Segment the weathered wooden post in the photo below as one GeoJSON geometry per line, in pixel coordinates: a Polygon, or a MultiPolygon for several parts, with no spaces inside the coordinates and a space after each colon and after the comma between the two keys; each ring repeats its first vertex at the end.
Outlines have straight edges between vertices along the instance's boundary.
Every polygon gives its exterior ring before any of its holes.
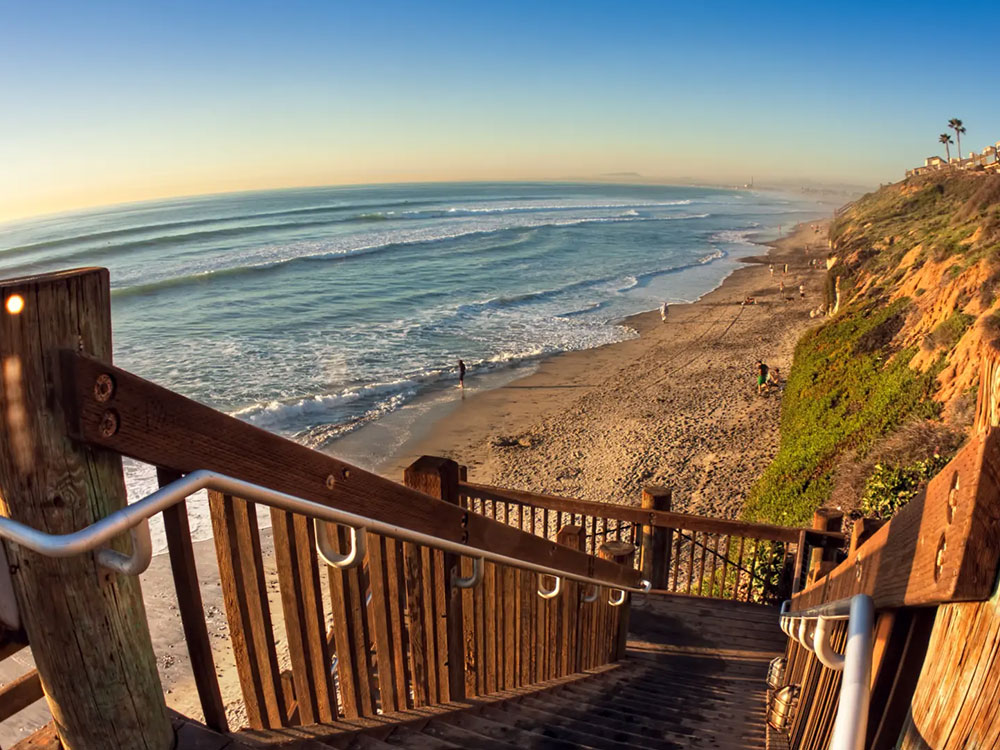
{"type": "MultiPolygon", "coordinates": [[[[559,628],[559,666],[558,677],[574,673],[580,670],[579,639],[580,595],[580,584],[568,580],[563,583],[565,589],[559,600],[560,607],[559,628]]],[[[578,525],[568,525],[560,528],[556,536],[557,543],[579,550],[583,550],[583,528],[578,525]]]]}
{"type": "MultiPolygon", "coordinates": [[[[615,608],[617,615],[617,630],[615,634],[615,642],[611,651],[613,661],[625,658],[630,617],[631,593],[626,592],[624,603],[615,608]]],[[[600,545],[599,556],[630,568],[634,565],[635,547],[632,543],[610,541],[600,545]]]]}
{"type": "Polygon", "coordinates": [[[853,523],[853,531],[848,552],[848,556],[852,555],[858,547],[862,545],[880,528],[887,522],[883,520],[870,518],[858,518],[853,523]]]}
{"type": "MultiPolygon", "coordinates": [[[[673,537],[673,529],[650,525],[645,525],[643,529],[641,547],[641,562],[643,577],[650,582],[654,589],[667,588],[667,581],[673,537]]],[[[642,490],[641,506],[644,510],[671,511],[672,489],[664,487],[648,487],[642,490]]]]}
{"type": "MultiPolygon", "coordinates": [[[[109,277],[106,269],[90,268],[0,282],[0,490],[0,514],[55,535],[77,531],[127,504],[120,457],[109,451],[84,446],[69,440],[60,392],[59,349],[70,349],[112,362],[109,277]]],[[[92,553],[60,559],[47,557],[9,543],[8,554],[20,613],[62,745],[67,748],[137,748],[167,750],[174,740],[157,671],[138,579],[113,573],[98,566],[92,553]]],[[[109,405],[106,429],[117,429],[117,415],[109,405]]],[[[114,381],[93,384],[113,398],[114,381]]]]}
{"type": "MultiPolygon", "coordinates": [[[[460,564],[460,555],[435,551],[431,553],[442,562],[432,573],[438,619],[444,618],[444,632],[439,629],[440,622],[436,623],[438,664],[442,667],[438,675],[442,680],[438,687],[447,687],[447,692],[439,690],[440,700],[449,701],[463,700],[466,696],[466,663],[464,650],[463,603],[461,590],[451,584],[451,570],[460,564]],[[447,680],[443,679],[446,670],[447,680]]],[[[458,484],[459,480],[459,466],[455,461],[439,457],[423,456],[404,470],[404,484],[411,488],[453,504],[459,504],[458,484]]],[[[425,576],[431,571],[424,570],[425,576]]]]}
{"type": "MultiPolygon", "coordinates": [[[[810,565],[807,579],[810,583],[822,577],[836,565],[837,554],[835,548],[828,546],[812,549],[810,555],[810,565]]],[[[814,513],[812,527],[816,531],[839,532],[842,527],[844,515],[841,511],[829,508],[819,508],[814,513]]]]}

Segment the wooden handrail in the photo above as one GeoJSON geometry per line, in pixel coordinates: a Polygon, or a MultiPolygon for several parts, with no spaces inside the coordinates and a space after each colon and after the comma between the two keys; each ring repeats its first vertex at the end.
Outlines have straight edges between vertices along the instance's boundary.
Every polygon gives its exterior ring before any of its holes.
{"type": "MultiPolygon", "coordinates": [[[[744,537],[793,543],[798,541],[800,529],[773,525],[706,517],[698,515],[645,509],[635,507],[575,499],[496,487],[468,482],[459,482],[459,491],[471,497],[502,502],[511,502],[553,510],[632,522],[636,524],[744,537]]],[[[846,538],[842,533],[817,531],[809,529],[808,533],[818,540],[823,539],[842,544],[846,538]]]]}
{"type": "Polygon", "coordinates": [[[1000,528],[996,522],[1000,492],[1000,429],[994,428],[988,432],[974,435],[961,451],[930,482],[926,491],[912,500],[834,570],[792,597],[792,612],[862,593],[873,597],[877,609],[910,606],[928,606],[950,602],[984,600],[991,595],[1000,558],[1000,528]]]}
{"type": "Polygon", "coordinates": [[[442,501],[256,427],[187,398],[126,371],[72,351],[61,352],[63,400],[71,436],[90,445],[96,445],[157,466],[184,473],[202,469],[223,473],[281,492],[472,547],[490,549],[524,561],[606,581],[610,585],[639,586],[639,573],[529,534],[442,501]]]}

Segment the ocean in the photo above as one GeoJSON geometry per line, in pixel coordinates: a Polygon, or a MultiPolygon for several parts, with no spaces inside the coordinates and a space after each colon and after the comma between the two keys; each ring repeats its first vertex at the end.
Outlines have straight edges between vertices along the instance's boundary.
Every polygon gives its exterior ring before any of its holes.
{"type": "MultiPolygon", "coordinates": [[[[599,346],[635,335],[621,323],[626,316],[670,302],[693,301],[717,286],[744,256],[762,252],[756,243],[832,208],[804,195],[688,187],[541,183],[468,183],[294,189],[172,199],[54,215],[0,225],[0,273],[9,277],[88,265],[108,266],[111,274],[115,361],[119,366],[242,419],[315,448],[335,452],[339,437],[393,413],[424,394],[455,385],[459,357],[468,365],[467,385],[517,374],[548,354],[599,346]]],[[[126,477],[133,500],[155,487],[151,468],[127,461],[126,477]]],[[[192,508],[192,530],[197,539],[211,535],[205,510],[192,508]]],[[[153,529],[157,550],[163,547],[162,533],[153,529]]]]}

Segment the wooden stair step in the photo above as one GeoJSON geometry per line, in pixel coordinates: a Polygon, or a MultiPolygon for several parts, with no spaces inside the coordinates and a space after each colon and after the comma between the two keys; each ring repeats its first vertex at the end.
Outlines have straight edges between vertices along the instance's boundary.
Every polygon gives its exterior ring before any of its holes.
{"type": "Polygon", "coordinates": [[[660,743],[623,731],[613,730],[589,722],[579,717],[569,717],[523,701],[515,706],[504,706],[504,713],[514,714],[536,724],[539,732],[556,736],[565,735],[567,739],[588,744],[602,750],[633,750],[637,748],[662,748],[677,747],[676,745],[660,743]]]}
{"type": "Polygon", "coordinates": [[[631,746],[623,743],[614,742],[588,734],[575,728],[563,726],[548,721],[549,716],[540,712],[509,706],[492,708],[483,715],[492,721],[528,731],[575,746],[592,748],[594,750],[632,750],[631,746]]]}
{"type": "Polygon", "coordinates": [[[482,715],[466,714],[448,718],[447,721],[454,723],[488,737],[513,744],[517,747],[527,750],[595,750],[590,746],[568,741],[544,735],[535,730],[514,727],[509,724],[496,722],[482,715]]]}
{"type": "Polygon", "coordinates": [[[623,737],[623,741],[634,742],[662,738],[662,733],[647,728],[641,725],[625,721],[622,712],[593,703],[586,704],[552,695],[533,697],[527,701],[528,705],[560,713],[568,717],[582,717],[585,722],[596,726],[605,732],[614,732],[616,737],[623,737]]]}

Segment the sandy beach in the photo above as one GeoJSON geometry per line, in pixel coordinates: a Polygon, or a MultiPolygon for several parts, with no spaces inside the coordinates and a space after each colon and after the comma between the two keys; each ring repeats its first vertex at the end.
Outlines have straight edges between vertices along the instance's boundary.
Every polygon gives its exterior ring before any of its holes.
{"type": "MultiPolygon", "coordinates": [[[[715,290],[693,304],[671,306],[666,324],[655,311],[629,318],[639,337],[591,350],[567,353],[544,360],[535,373],[488,391],[470,392],[464,399],[456,387],[454,401],[435,421],[425,419],[393,459],[378,468],[386,476],[399,480],[404,467],[420,454],[446,455],[468,466],[473,481],[608,502],[637,504],[642,486],[665,485],[674,488],[674,510],[732,517],[740,515],[744,495],[778,449],[780,394],[757,395],[755,363],[759,357],[784,377],[790,365],[795,342],[812,321],[808,312],[822,304],[823,274],[817,261],[825,255],[825,222],[801,225],[789,236],[774,243],[768,255],[749,258],[715,290]],[[755,304],[741,304],[750,296],[755,304]]],[[[141,579],[154,648],[169,707],[195,718],[202,716],[178,613],[168,556],[159,555],[141,579]]],[[[214,646],[216,669],[234,728],[243,722],[242,708],[212,540],[194,544],[209,632],[214,646]]],[[[0,730],[0,745],[7,746],[50,720],[45,701],[39,701],[0,730]]],[[[287,658],[269,529],[261,533],[278,652],[287,658]]],[[[27,649],[0,665],[0,681],[5,682],[32,666],[27,649]]]]}
{"type": "Polygon", "coordinates": [[[731,517],[740,515],[743,497],[776,452],[779,440],[780,396],[776,393],[758,397],[755,380],[758,357],[784,378],[790,366],[795,342],[812,321],[808,312],[822,304],[824,274],[818,261],[825,257],[825,221],[800,225],[788,236],[773,243],[768,254],[749,258],[716,289],[695,303],[671,306],[665,324],[657,311],[635,315],[626,322],[640,333],[638,338],[591,350],[562,354],[544,361],[535,374],[465,399],[405,445],[394,460],[379,468],[384,475],[398,479],[404,467],[420,455],[443,455],[467,465],[473,481],[598,501],[635,504],[644,485],[672,486],[674,510],[731,517]],[[756,304],[741,304],[750,296],[756,304]]]}

